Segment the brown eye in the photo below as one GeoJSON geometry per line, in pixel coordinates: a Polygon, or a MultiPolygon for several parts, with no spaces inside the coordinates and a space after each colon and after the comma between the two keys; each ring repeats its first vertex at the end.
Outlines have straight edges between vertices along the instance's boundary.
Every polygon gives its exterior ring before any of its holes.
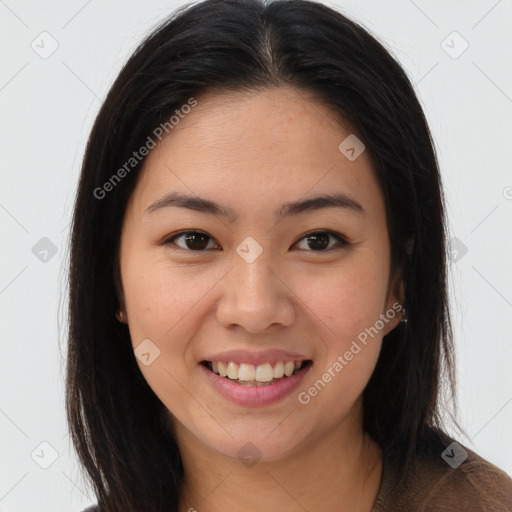
{"type": "Polygon", "coordinates": [[[307,240],[307,248],[305,249],[310,249],[314,252],[327,252],[333,248],[330,244],[330,239],[334,238],[338,243],[338,245],[343,247],[348,245],[348,241],[342,236],[340,234],[329,231],[317,231],[308,234],[304,236],[301,240],[307,240]]]}
{"type": "Polygon", "coordinates": [[[176,245],[181,248],[185,250],[195,251],[199,252],[204,250],[208,248],[208,243],[213,240],[210,236],[205,233],[197,231],[180,232],[167,240],[163,243],[176,245]],[[179,239],[183,239],[184,245],[174,243],[174,241],[179,239]]]}
{"type": "MultiPolygon", "coordinates": [[[[186,251],[197,252],[203,252],[206,250],[220,248],[210,236],[203,232],[199,231],[183,231],[172,236],[164,241],[164,245],[174,245],[186,251]],[[181,243],[174,242],[181,239],[181,243]],[[212,242],[214,246],[209,246],[212,242]]],[[[310,252],[328,252],[337,247],[344,247],[350,245],[347,239],[340,234],[330,231],[317,231],[306,234],[300,241],[306,240],[306,247],[301,248],[310,252]],[[332,244],[333,239],[336,243],[332,244]]]]}

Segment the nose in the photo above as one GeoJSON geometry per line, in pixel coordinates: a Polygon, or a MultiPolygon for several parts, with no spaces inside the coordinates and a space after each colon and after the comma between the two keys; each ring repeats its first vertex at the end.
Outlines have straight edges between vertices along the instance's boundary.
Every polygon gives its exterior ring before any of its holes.
{"type": "Polygon", "coordinates": [[[221,288],[221,297],[217,306],[216,316],[220,324],[226,328],[233,329],[236,325],[251,333],[262,332],[271,328],[276,329],[292,325],[295,317],[294,294],[290,286],[279,272],[277,265],[271,261],[269,255],[264,251],[253,262],[247,262],[236,253],[233,258],[233,267],[219,284],[221,288]]]}

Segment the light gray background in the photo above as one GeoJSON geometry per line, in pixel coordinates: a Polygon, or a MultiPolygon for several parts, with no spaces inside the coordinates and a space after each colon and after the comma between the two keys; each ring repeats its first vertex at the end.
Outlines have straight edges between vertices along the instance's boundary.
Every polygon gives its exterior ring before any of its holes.
{"type": "MultiPolygon", "coordinates": [[[[74,194],[85,143],[94,118],[121,65],[152,26],[184,2],[160,1],[48,1],[0,0],[0,129],[1,151],[0,223],[2,243],[0,274],[1,393],[0,398],[0,512],[61,511],[80,510],[95,499],[79,477],[77,461],[70,446],[64,412],[63,363],[65,333],[67,244],[74,194]],[[34,254],[32,249],[45,236],[56,246],[57,254],[34,254]],[[45,60],[30,45],[42,52],[50,50],[53,37],[59,48],[45,60]],[[58,457],[46,470],[39,466],[52,463],[52,448],[42,442],[50,443],[58,457]],[[45,30],[52,36],[39,36],[45,30]]],[[[472,439],[471,448],[512,475],[512,342],[512,245],[511,238],[512,202],[512,122],[512,0],[448,0],[338,1],[330,4],[365,25],[398,57],[415,84],[435,138],[447,196],[452,235],[468,248],[453,257],[451,281],[460,388],[460,421],[472,439]],[[470,47],[460,55],[466,40],[470,47]]]]}

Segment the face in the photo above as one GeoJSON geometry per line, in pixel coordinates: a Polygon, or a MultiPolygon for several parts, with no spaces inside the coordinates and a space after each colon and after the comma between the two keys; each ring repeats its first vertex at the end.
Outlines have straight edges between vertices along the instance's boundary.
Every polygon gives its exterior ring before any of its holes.
{"type": "Polygon", "coordinates": [[[352,151],[338,147],[352,132],[335,122],[328,108],[292,88],[276,88],[264,92],[217,94],[209,93],[196,98],[198,103],[149,154],[126,210],[121,238],[120,262],[124,301],[122,305],[140,370],[156,395],[168,409],[179,442],[192,443],[233,459],[249,441],[257,447],[261,457],[271,460],[302,450],[345,424],[361,425],[361,395],[378,360],[382,337],[394,328],[400,320],[400,281],[390,274],[390,249],[383,196],[366,150],[355,159],[352,151]],[[329,195],[338,197],[337,202],[308,200],[329,195]],[[194,200],[178,199],[178,194],[194,200]]]}

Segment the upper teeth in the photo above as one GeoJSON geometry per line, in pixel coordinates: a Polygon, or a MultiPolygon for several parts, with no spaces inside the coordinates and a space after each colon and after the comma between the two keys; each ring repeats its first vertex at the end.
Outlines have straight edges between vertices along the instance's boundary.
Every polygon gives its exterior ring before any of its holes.
{"type": "Polygon", "coordinates": [[[258,365],[243,363],[239,364],[231,361],[227,362],[219,361],[217,362],[211,362],[213,371],[223,377],[227,377],[233,380],[267,382],[271,381],[275,378],[280,378],[284,376],[290,377],[295,370],[299,370],[302,365],[302,361],[277,362],[273,368],[270,363],[266,363],[258,365]]]}

